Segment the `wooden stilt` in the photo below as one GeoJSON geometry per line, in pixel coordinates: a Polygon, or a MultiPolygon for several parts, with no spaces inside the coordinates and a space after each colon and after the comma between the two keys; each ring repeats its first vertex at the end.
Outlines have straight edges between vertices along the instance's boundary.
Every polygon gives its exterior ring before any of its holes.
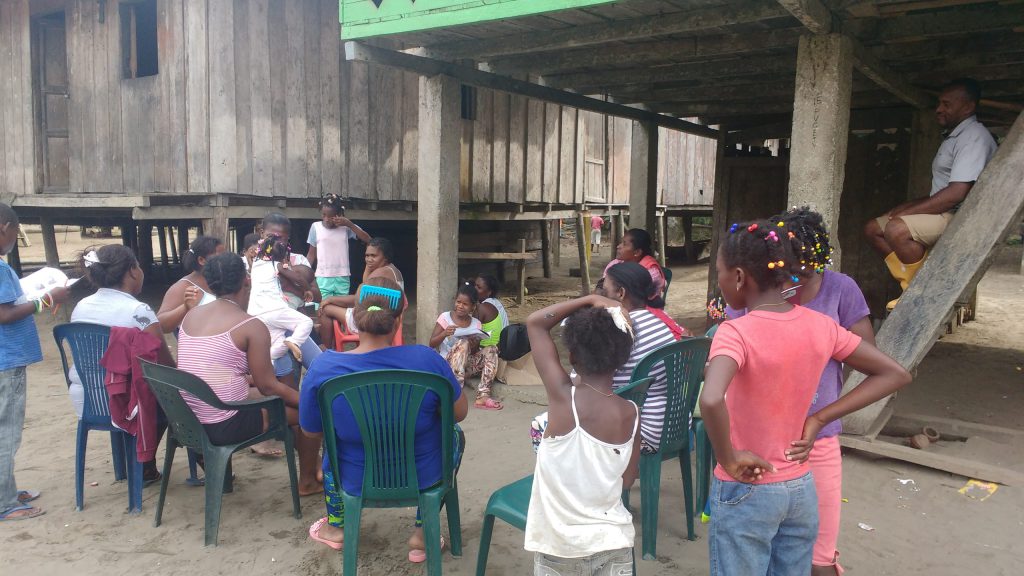
{"type": "MultiPolygon", "coordinates": [[[[517,304],[522,305],[524,301],[526,289],[525,285],[526,277],[526,260],[518,260],[516,264],[517,266],[517,304]]],[[[519,239],[519,253],[526,253],[526,239],[519,239]]]]}
{"type": "Polygon", "coordinates": [[[612,219],[613,223],[612,235],[613,249],[613,254],[615,253],[615,249],[621,241],[625,231],[625,219],[621,212],[619,214],[613,215],[612,219]]]}
{"type": "Polygon", "coordinates": [[[153,236],[153,229],[152,225],[147,224],[143,224],[138,227],[138,252],[137,252],[140,265],[147,274],[151,272],[154,259],[152,236],[153,236]]]}
{"type": "Polygon", "coordinates": [[[161,264],[166,271],[169,265],[169,257],[167,244],[168,244],[166,236],[166,227],[162,226],[158,226],[157,229],[159,245],[161,253],[161,264]]]}
{"type": "Polygon", "coordinates": [[[539,224],[541,234],[542,250],[542,258],[543,274],[545,278],[551,278],[551,227],[549,221],[543,219],[539,224]]]}
{"type": "Polygon", "coordinates": [[[665,236],[667,215],[662,214],[657,216],[658,260],[662,267],[666,267],[666,244],[667,244],[665,236]]]}
{"type": "Polygon", "coordinates": [[[550,223],[550,234],[554,259],[554,265],[557,269],[561,267],[561,220],[552,220],[550,223]]]}
{"type": "Polygon", "coordinates": [[[202,230],[204,235],[211,236],[218,238],[227,245],[229,245],[229,240],[228,236],[229,228],[229,221],[227,211],[227,207],[221,206],[212,207],[212,218],[202,219],[202,230]]]}
{"type": "Polygon", "coordinates": [[[46,265],[52,267],[59,267],[60,263],[57,247],[54,226],[52,220],[48,218],[40,218],[40,224],[42,233],[46,265]]]}
{"type": "Polygon", "coordinates": [[[576,231],[579,260],[581,275],[581,296],[590,294],[591,282],[589,264],[587,258],[587,254],[589,246],[589,238],[584,220],[584,215],[581,213],[576,216],[576,231]]]}
{"type": "Polygon", "coordinates": [[[687,263],[695,263],[699,257],[697,253],[693,238],[693,216],[682,216],[682,223],[684,238],[684,247],[685,247],[687,263]]]}
{"type": "Polygon", "coordinates": [[[127,221],[121,225],[122,233],[122,244],[132,249],[138,255],[138,231],[134,222],[132,221],[127,221]]]}
{"type": "Polygon", "coordinates": [[[179,225],[177,228],[177,241],[178,251],[182,258],[189,248],[189,227],[186,225],[179,225]]]}
{"type": "Polygon", "coordinates": [[[167,235],[170,237],[169,246],[170,244],[171,260],[175,266],[180,266],[181,264],[180,254],[178,248],[178,244],[173,237],[173,233],[169,227],[165,228],[167,235]]]}
{"type": "Polygon", "coordinates": [[[11,251],[5,257],[8,264],[19,278],[23,276],[23,272],[20,255],[19,247],[16,242],[15,245],[11,251]]]}

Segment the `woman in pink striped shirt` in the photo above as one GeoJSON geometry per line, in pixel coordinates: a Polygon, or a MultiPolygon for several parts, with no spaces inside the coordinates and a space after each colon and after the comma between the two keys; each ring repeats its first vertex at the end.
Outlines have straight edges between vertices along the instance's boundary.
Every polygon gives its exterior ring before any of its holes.
{"type": "MultiPolygon", "coordinates": [[[[286,406],[286,416],[290,424],[297,425],[298,392],[276,380],[270,356],[270,336],[266,325],[246,313],[249,296],[250,285],[243,261],[234,254],[221,254],[208,260],[202,272],[210,289],[217,299],[203,307],[200,313],[189,312],[182,321],[178,349],[178,367],[204,380],[222,401],[236,401],[254,397],[274,395],[282,398],[286,406]]],[[[211,441],[217,445],[234,443],[256,435],[266,429],[269,421],[266,412],[218,410],[187,394],[182,395],[206,429],[211,441]]],[[[317,479],[318,441],[305,436],[296,426],[295,434],[296,448],[299,454],[299,491],[302,496],[322,492],[323,488],[317,479]]]]}

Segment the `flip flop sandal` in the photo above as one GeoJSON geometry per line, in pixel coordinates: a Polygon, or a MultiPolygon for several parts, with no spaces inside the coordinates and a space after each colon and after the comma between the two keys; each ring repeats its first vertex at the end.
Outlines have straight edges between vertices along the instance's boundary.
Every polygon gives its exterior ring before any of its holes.
{"type": "Polygon", "coordinates": [[[474,403],[475,407],[482,410],[498,411],[503,409],[503,404],[488,397],[483,404],[474,403]]]}
{"type": "MultiPolygon", "coordinates": [[[[408,560],[413,563],[424,563],[427,559],[426,550],[414,549],[409,551],[408,560]]],[[[441,535],[440,542],[440,551],[444,552],[446,545],[445,539],[441,535]]]]}
{"type": "Polygon", "coordinates": [[[41,495],[39,491],[29,490],[22,490],[18,492],[17,498],[20,504],[26,504],[37,499],[41,495]]]}
{"type": "Polygon", "coordinates": [[[26,505],[21,505],[10,509],[0,514],[0,521],[14,521],[23,520],[40,516],[46,513],[41,509],[26,505]],[[25,510],[30,510],[35,511],[29,514],[18,516],[11,516],[12,513],[25,510]]]}
{"type": "Polygon", "coordinates": [[[343,549],[343,543],[340,543],[328,540],[319,536],[319,531],[328,521],[328,517],[322,517],[311,525],[308,532],[311,539],[317,542],[324,544],[333,549],[339,551],[343,549]]]}

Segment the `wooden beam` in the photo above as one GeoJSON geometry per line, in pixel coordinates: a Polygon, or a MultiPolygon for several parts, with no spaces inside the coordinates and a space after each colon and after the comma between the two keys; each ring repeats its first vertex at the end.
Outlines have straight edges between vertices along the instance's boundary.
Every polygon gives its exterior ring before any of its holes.
{"type": "Polygon", "coordinates": [[[426,76],[446,75],[470,85],[521,95],[540,100],[584,110],[646,122],[687,133],[715,138],[717,131],[702,125],[565,91],[483,71],[470,67],[416,55],[374,47],[356,42],[346,42],[345,47],[346,59],[350,61],[360,61],[393,67],[426,76]]]}
{"type": "Polygon", "coordinates": [[[653,15],[627,20],[615,20],[598,24],[575,26],[544,32],[531,31],[489,39],[472,39],[428,46],[431,52],[443,58],[470,58],[485,60],[501,55],[534,53],[595,45],[610,42],[649,38],[659,36],[695,32],[785,16],[786,12],[774,3],[757,2],[740,4],[727,10],[718,7],[679,11],[674,13],[653,15]]]}
{"type": "Polygon", "coordinates": [[[994,482],[1010,486],[1024,486],[1024,474],[1007,468],[939,453],[922,450],[878,440],[868,441],[862,438],[844,434],[840,436],[840,444],[844,447],[899,460],[960,475],[965,477],[994,482]]]}
{"type": "Polygon", "coordinates": [[[866,44],[918,41],[949,37],[978,37],[995,31],[1006,32],[1013,31],[1024,25],[1024,12],[1018,3],[999,3],[987,6],[982,11],[975,8],[961,8],[882,19],[854,19],[845,21],[842,26],[842,31],[866,44]]]}
{"type": "Polygon", "coordinates": [[[537,75],[551,74],[566,70],[595,69],[614,67],[620,68],[627,64],[631,66],[645,66],[657,63],[699,61],[728,58],[743,54],[760,53],[795,47],[800,35],[800,29],[779,29],[742,34],[729,34],[717,36],[706,36],[609,46],[596,50],[590,48],[578,50],[548,53],[541,57],[534,54],[493,59],[487,61],[488,70],[500,73],[527,73],[537,75]]]}
{"type": "Polygon", "coordinates": [[[534,261],[537,259],[537,252],[458,252],[457,256],[459,260],[511,260],[534,261]]]}
{"type": "Polygon", "coordinates": [[[818,0],[778,0],[779,4],[802,23],[807,29],[816,34],[827,34],[833,31],[833,16],[826,6],[818,0]]]}
{"type": "Polygon", "coordinates": [[[793,108],[792,102],[788,101],[763,102],[755,100],[715,103],[699,103],[687,102],[679,104],[669,103],[654,103],[650,105],[652,109],[661,113],[678,115],[683,117],[698,116],[712,116],[719,117],[743,115],[754,113],[769,114],[790,112],[793,108]]]}
{"type": "Polygon", "coordinates": [[[757,75],[772,75],[777,78],[791,76],[795,68],[795,51],[775,55],[752,58],[740,58],[723,61],[687,63],[649,68],[645,67],[630,69],[610,70],[599,72],[592,71],[561,75],[545,76],[541,78],[546,86],[570,89],[585,93],[602,92],[616,86],[636,84],[648,84],[653,81],[662,82],[707,80],[717,78],[739,77],[757,75]]]}
{"type": "MultiPolygon", "coordinates": [[[[908,369],[912,369],[920,363],[945,328],[945,320],[960,296],[976,285],[987,269],[1007,232],[1019,224],[1024,205],[1024,197],[1019,194],[1020,182],[1024,180],[1024,114],[1021,114],[952,221],[931,251],[927,260],[877,334],[877,347],[908,369]]],[[[844,429],[854,434],[861,434],[874,426],[891,396],[844,418],[844,429]]],[[[863,381],[865,376],[855,372],[846,380],[843,392],[847,393],[863,381]]]]}
{"type": "Polygon", "coordinates": [[[854,67],[864,75],[875,82],[881,87],[913,106],[923,109],[931,107],[934,99],[924,91],[912,85],[901,76],[888,67],[871,52],[857,41],[852,40],[854,67]]]}

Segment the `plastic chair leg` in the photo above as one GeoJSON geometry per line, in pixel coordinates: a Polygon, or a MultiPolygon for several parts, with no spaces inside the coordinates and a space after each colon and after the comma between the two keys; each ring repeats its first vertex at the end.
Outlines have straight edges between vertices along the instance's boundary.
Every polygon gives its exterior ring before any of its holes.
{"type": "Polygon", "coordinates": [[[110,433],[111,438],[112,456],[115,481],[121,481],[127,479],[127,465],[128,461],[126,457],[124,442],[122,436],[122,432],[113,429],[110,433]]]}
{"type": "Polygon", "coordinates": [[[122,432],[120,434],[123,445],[127,471],[127,475],[129,498],[129,505],[128,510],[130,514],[138,514],[142,512],[142,494],[143,480],[142,465],[137,456],[136,437],[122,432]]]}
{"type": "Polygon", "coordinates": [[[484,518],[480,539],[476,572],[476,576],[485,576],[490,543],[494,524],[495,517],[490,514],[486,514],[484,518]]]}
{"type": "Polygon", "coordinates": [[[214,449],[204,451],[204,457],[206,473],[205,498],[205,546],[216,546],[218,541],[219,525],[222,501],[226,479],[230,474],[230,454],[220,450],[214,449]]]}
{"type": "Polygon", "coordinates": [[[82,421],[79,421],[77,436],[76,454],[75,463],[75,486],[76,510],[81,511],[84,507],[84,478],[85,456],[88,434],[88,430],[82,421]]]}
{"type": "Polygon", "coordinates": [[[420,504],[427,561],[427,576],[442,576],[442,553],[440,545],[440,499],[420,497],[420,504]]]}
{"type": "Polygon", "coordinates": [[[343,576],[357,576],[357,562],[362,506],[362,498],[354,497],[342,492],[345,508],[344,535],[345,549],[343,555],[343,576]]]}
{"type": "Polygon", "coordinates": [[[285,456],[288,467],[290,486],[293,504],[293,513],[295,518],[301,518],[301,507],[299,498],[297,474],[294,451],[294,437],[293,432],[290,427],[286,429],[284,436],[285,452],[285,456]]]}
{"type": "Polygon", "coordinates": [[[177,442],[170,436],[166,444],[165,459],[163,468],[160,488],[154,522],[154,527],[159,527],[162,519],[162,513],[166,497],[167,488],[169,481],[174,456],[177,446],[177,442]]]}
{"type": "Polygon", "coordinates": [[[684,447],[679,454],[679,460],[683,483],[687,533],[687,539],[693,542],[696,538],[694,528],[694,508],[693,483],[689,447],[684,447]]]}
{"type": "Polygon", "coordinates": [[[461,522],[460,518],[459,499],[457,483],[454,483],[452,488],[445,497],[444,506],[447,514],[449,534],[449,544],[451,553],[453,557],[462,557],[462,551],[461,522]]]}
{"type": "Polygon", "coordinates": [[[204,479],[198,476],[198,455],[191,449],[187,449],[189,472],[189,476],[186,480],[186,484],[193,486],[203,486],[205,482],[204,479]]]}
{"type": "Polygon", "coordinates": [[[713,467],[711,463],[713,458],[712,450],[703,421],[700,419],[695,419],[696,465],[696,504],[696,509],[703,510],[707,504],[710,488],[710,477],[713,467]]]}
{"type": "Polygon", "coordinates": [[[640,463],[642,535],[642,556],[644,560],[656,560],[656,547],[660,493],[661,467],[661,454],[641,455],[640,463]]]}

